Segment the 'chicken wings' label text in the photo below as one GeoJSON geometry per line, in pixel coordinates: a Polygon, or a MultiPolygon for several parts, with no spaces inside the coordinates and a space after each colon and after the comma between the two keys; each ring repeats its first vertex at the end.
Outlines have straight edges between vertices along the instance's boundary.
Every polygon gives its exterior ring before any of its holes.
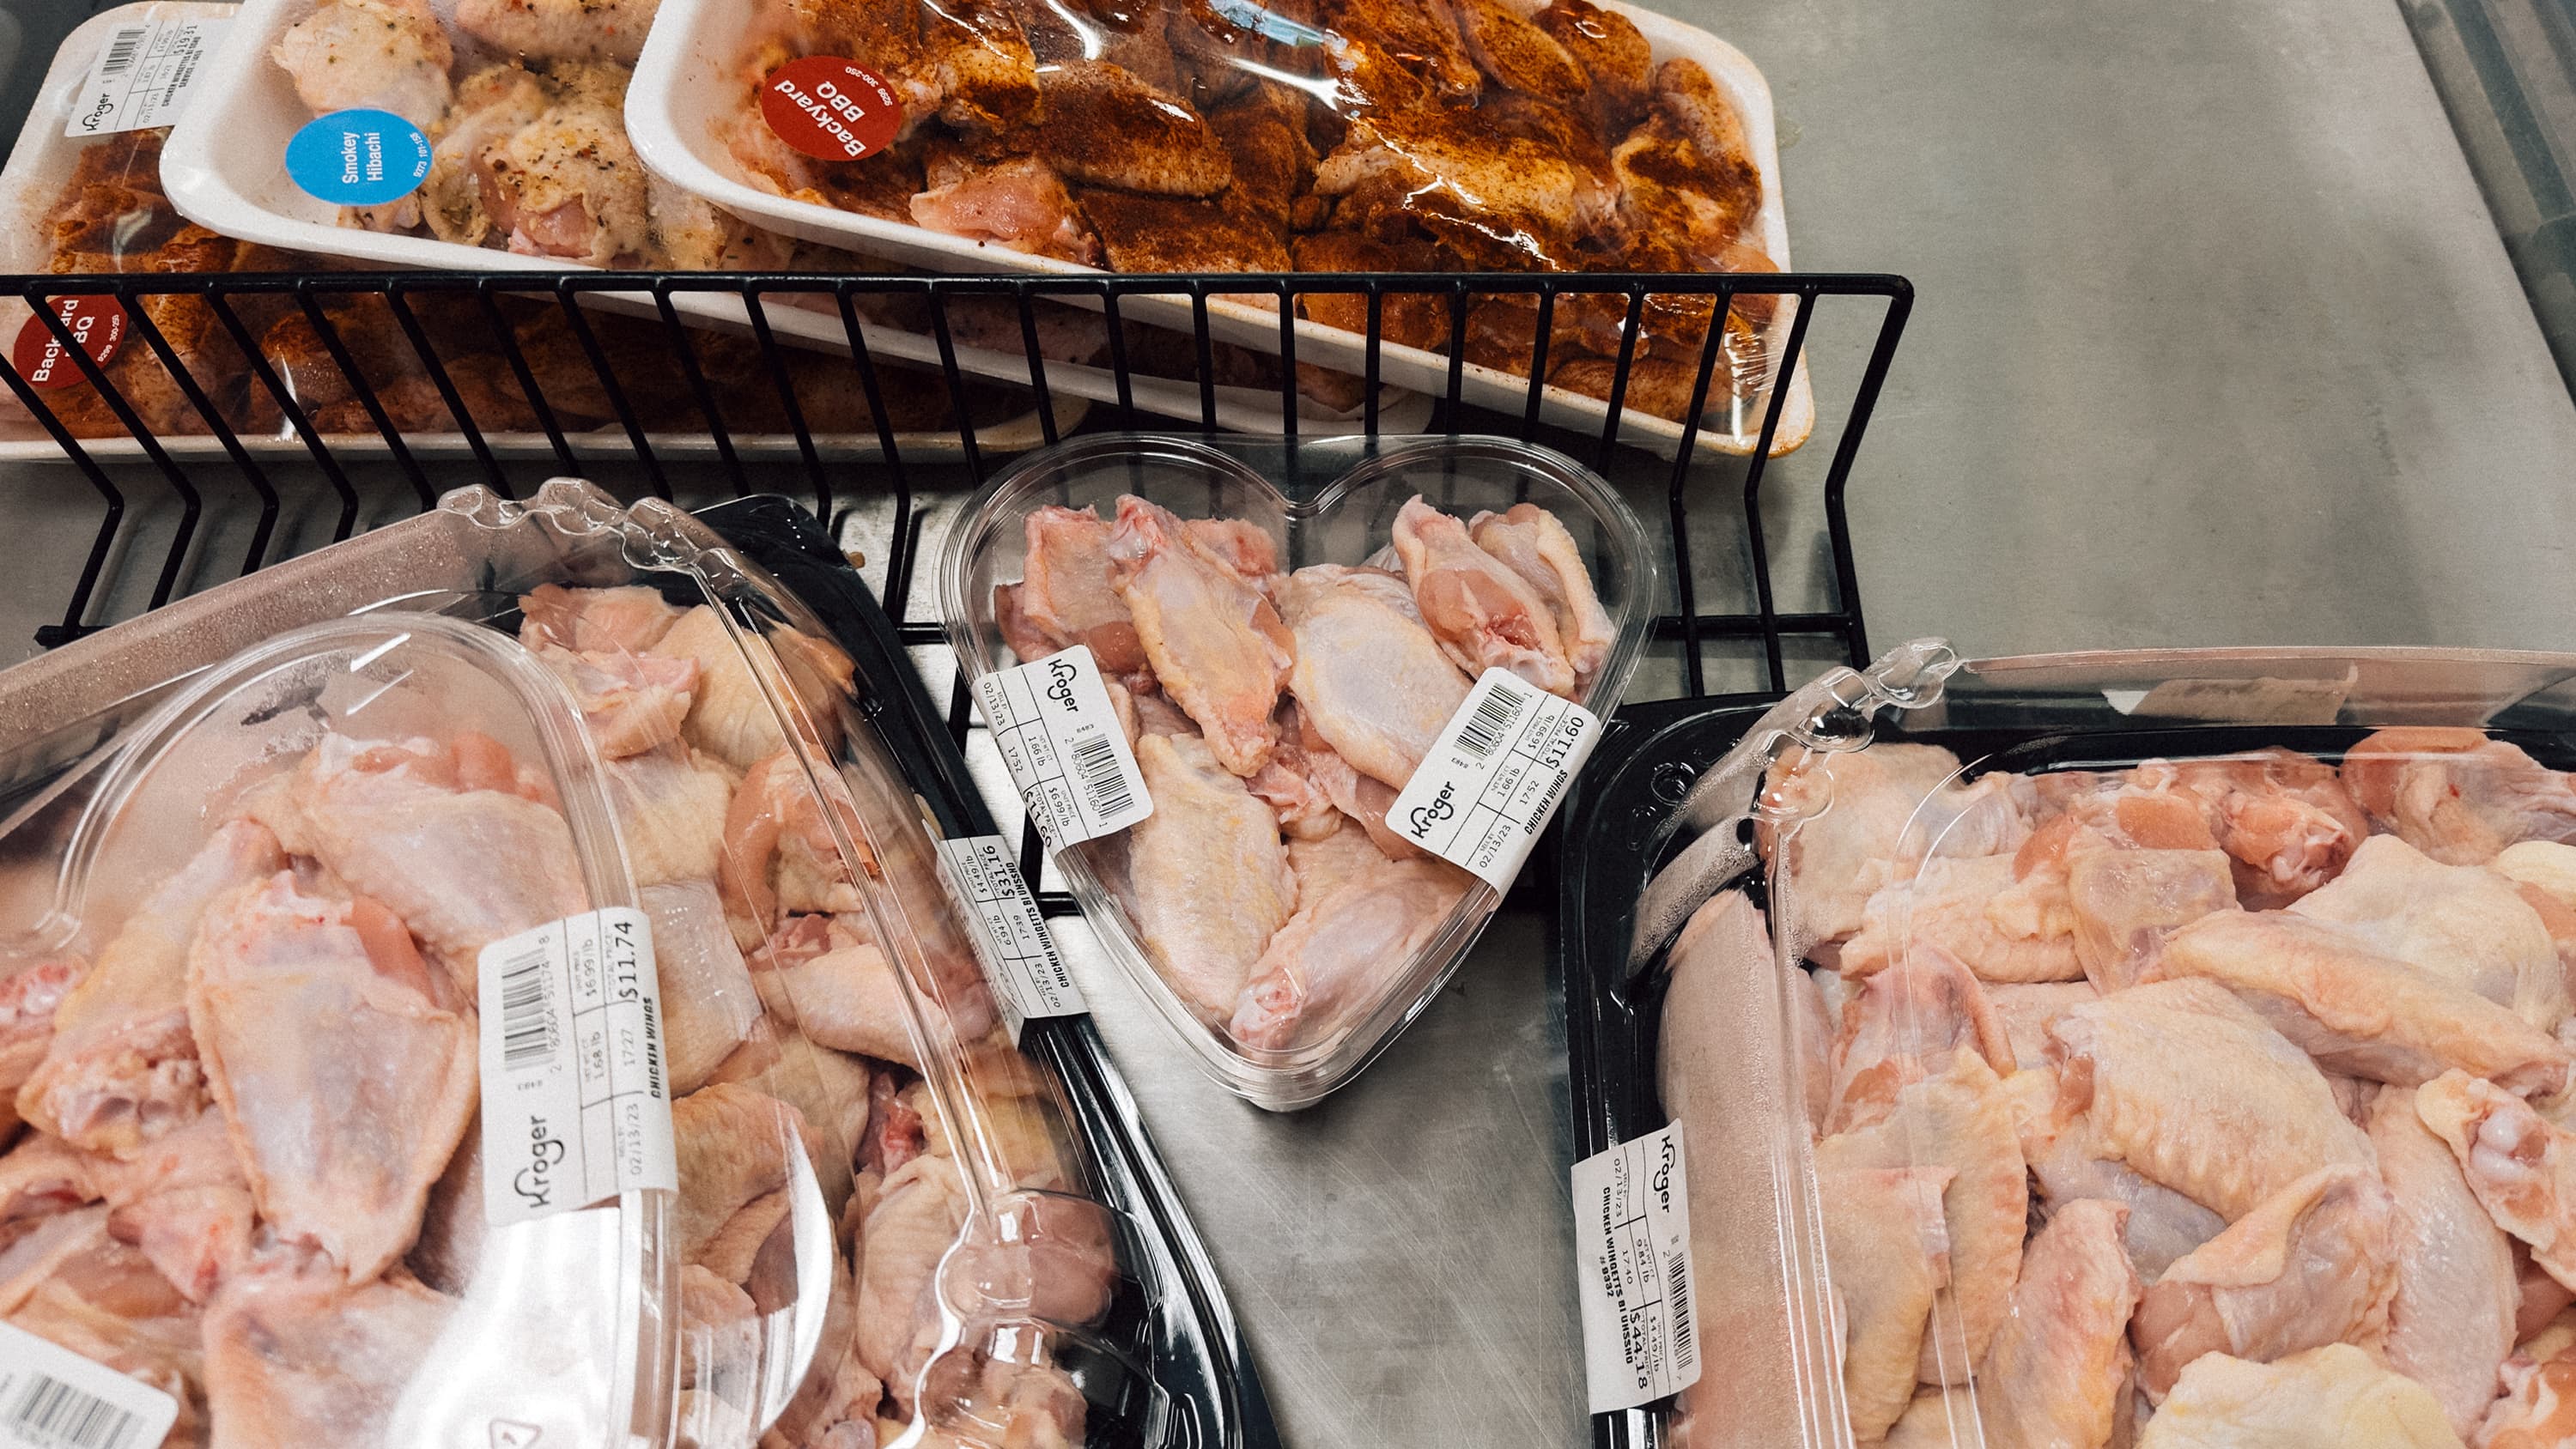
{"type": "Polygon", "coordinates": [[[1480,677],[1401,792],[1384,820],[1388,827],[1430,852],[1464,867],[1501,890],[1508,889],[1600,735],[1599,717],[1498,667],[1480,677]]]}
{"type": "Polygon", "coordinates": [[[0,1323],[0,1449],[149,1449],[162,1443],[178,1416],[174,1396],[6,1323],[0,1323]]]}
{"type": "Polygon", "coordinates": [[[635,908],[610,908],[573,916],[484,947],[479,962],[484,1199],[487,1221],[499,1226],[584,1207],[629,1190],[676,1190],[676,1166],[657,974],[648,917],[635,908]]]}
{"type": "Polygon", "coordinates": [[[996,672],[975,682],[978,698],[1005,765],[1049,848],[1058,849],[1122,830],[1152,814],[1152,804],[1120,718],[1108,696],[1090,649],[1079,645],[1039,660],[996,672]]]}
{"type": "Polygon", "coordinates": [[[83,89],[76,94],[63,133],[71,140],[173,125],[184,110],[187,95],[199,79],[203,63],[231,23],[230,17],[135,21],[111,31],[83,89]]]}
{"type": "Polygon", "coordinates": [[[1056,948],[1039,909],[1014,861],[1011,844],[1001,835],[987,835],[937,841],[942,883],[961,913],[986,976],[997,995],[1015,1045],[1026,1018],[1083,1014],[1088,1008],[1056,948]]]}
{"type": "Polygon", "coordinates": [[[1579,1162],[1571,1171],[1577,1236],[1577,1273],[1590,1408],[1593,1413],[1617,1411],[1663,1398],[1697,1381],[1701,1368],[1689,1287],[1689,1220],[1682,1134],[1677,1123],[1579,1162]]]}

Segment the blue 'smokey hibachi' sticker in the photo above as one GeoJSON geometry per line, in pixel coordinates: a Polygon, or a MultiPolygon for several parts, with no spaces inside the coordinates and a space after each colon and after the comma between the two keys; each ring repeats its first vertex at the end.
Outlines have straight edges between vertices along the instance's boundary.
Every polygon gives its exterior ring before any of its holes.
{"type": "Polygon", "coordinates": [[[303,190],[323,201],[352,206],[377,206],[397,200],[417,189],[428,176],[432,146],[419,128],[397,114],[375,109],[349,109],[322,116],[299,129],[287,143],[284,162],[290,178],[303,190]]]}

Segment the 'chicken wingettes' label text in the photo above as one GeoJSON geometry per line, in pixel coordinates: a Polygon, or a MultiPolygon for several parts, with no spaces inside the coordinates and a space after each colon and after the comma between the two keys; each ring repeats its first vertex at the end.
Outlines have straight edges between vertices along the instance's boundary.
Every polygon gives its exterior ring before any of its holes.
{"type": "Polygon", "coordinates": [[[66,119],[64,135],[72,140],[168,126],[176,123],[208,57],[232,21],[227,17],[135,21],[111,31],[82,90],[77,93],[66,119]]]}
{"type": "Polygon", "coordinates": [[[1152,814],[1152,803],[1123,726],[1109,698],[1089,647],[1078,645],[1045,658],[990,674],[975,682],[977,695],[1005,766],[1051,851],[1123,830],[1152,814]]]}
{"type": "Polygon", "coordinates": [[[481,1144],[486,1220],[503,1226],[589,1206],[628,1190],[676,1190],[676,1164],[657,974],[648,917],[638,908],[609,908],[572,916],[487,946],[479,957],[482,1111],[481,1144]]]}
{"type": "Polygon", "coordinates": [[[1014,861],[1011,844],[1001,835],[986,835],[937,841],[941,881],[966,923],[975,952],[998,999],[1015,1046],[1025,1019],[1083,1014],[1089,1009],[1059,954],[1036,903],[1014,861]]]}
{"type": "Polygon", "coordinates": [[[178,1402],[169,1394],[9,1324],[0,1321],[0,1449],[149,1449],[162,1443],[177,1419],[178,1402]]]}
{"type": "Polygon", "coordinates": [[[1479,679],[1399,794],[1384,823],[1428,852],[1464,867],[1501,891],[1508,889],[1600,735],[1600,720],[1581,706],[1551,694],[1501,668],[1491,668],[1479,679]]]}
{"type": "Polygon", "coordinates": [[[1571,1174],[1577,1238],[1577,1276],[1591,1413],[1612,1412],[1660,1399],[1696,1382],[1702,1369],[1690,1295],[1688,1194],[1682,1135],[1677,1123],[1576,1163],[1571,1174]]]}

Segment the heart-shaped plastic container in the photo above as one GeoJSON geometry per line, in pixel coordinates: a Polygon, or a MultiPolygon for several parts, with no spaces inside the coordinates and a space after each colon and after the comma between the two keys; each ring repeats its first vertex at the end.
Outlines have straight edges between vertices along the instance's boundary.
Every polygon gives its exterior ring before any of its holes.
{"type": "MultiPolygon", "coordinates": [[[[1656,569],[1638,519],[1604,479],[1551,450],[1496,437],[1354,439],[1287,447],[1263,441],[1106,435],[1037,453],[980,492],[945,544],[941,598],[949,636],[968,682],[1027,659],[1008,640],[997,587],[1025,579],[1032,517],[1047,509],[1089,510],[1106,524],[1125,498],[1140,499],[1185,521],[1235,519],[1257,531],[1276,552],[1276,581],[1311,565],[1392,566],[1391,531],[1399,512],[1415,497],[1461,521],[1531,503],[1562,523],[1609,621],[1612,640],[1598,667],[1580,677],[1569,696],[1596,715],[1614,709],[1637,661],[1657,597],[1656,569]]],[[[1394,933],[1406,946],[1286,1033],[1239,1030],[1222,1009],[1225,979],[1184,991],[1173,984],[1224,953],[1150,935],[1135,905],[1132,838],[1154,825],[1151,816],[1126,829],[1060,850],[1053,856],[1110,954],[1212,1077],[1253,1103],[1278,1111],[1308,1106],[1347,1082],[1424,1010],[1461,961],[1502,899],[1484,880],[1469,880],[1433,928],[1394,933]]],[[[1132,672],[1140,715],[1153,715],[1155,685],[1132,672]]],[[[1328,820],[1332,830],[1369,827],[1344,804],[1328,820]]],[[[1168,839],[1146,848],[1155,862],[1187,857],[1168,839]]],[[[1388,787],[1372,811],[1381,817],[1400,781],[1363,782],[1388,787]]],[[[1250,840],[1257,871],[1271,868],[1257,840],[1250,840]]]]}

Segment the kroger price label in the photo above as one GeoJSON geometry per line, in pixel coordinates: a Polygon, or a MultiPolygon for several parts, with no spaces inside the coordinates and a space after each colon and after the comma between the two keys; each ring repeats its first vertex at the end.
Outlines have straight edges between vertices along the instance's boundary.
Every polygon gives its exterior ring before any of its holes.
{"type": "Polygon", "coordinates": [[[1110,701],[1089,647],[1079,645],[1043,659],[991,673],[976,682],[977,695],[1006,767],[1049,848],[1059,849],[1124,829],[1152,814],[1152,802],[1122,725],[1110,701]]]}
{"type": "Polygon", "coordinates": [[[762,117],[775,134],[793,149],[825,161],[852,162],[890,147],[903,122],[904,109],[885,78],[852,60],[829,56],[807,56],[778,67],[764,79],[760,97],[762,117]]]}
{"type": "Polygon", "coordinates": [[[500,1226],[582,1208],[627,1191],[677,1189],[675,1146],[662,1039],[662,1015],[649,921],[643,911],[620,906],[575,915],[486,946],[478,959],[484,1196],[487,1221],[500,1226]]]}
{"type": "Polygon", "coordinates": [[[175,1423],[179,1406],[173,1396],[106,1366],[80,1356],[30,1332],[0,1322],[0,1449],[150,1449],[161,1444],[175,1423]]]}
{"type": "MultiPolygon", "coordinates": [[[[126,335],[128,315],[116,298],[105,296],[66,296],[47,299],[45,304],[92,362],[103,368],[116,356],[126,335]]],[[[22,379],[38,390],[53,390],[84,384],[88,378],[42,315],[27,317],[13,342],[9,363],[22,379]]]]}
{"type": "Polygon", "coordinates": [[[202,74],[204,63],[231,22],[229,16],[137,20],[111,30],[86,83],[69,110],[64,135],[76,139],[173,125],[185,108],[186,99],[202,74]]]}
{"type": "Polygon", "coordinates": [[[1387,812],[1385,823],[1406,839],[1478,875],[1499,890],[1507,890],[1562,799],[1565,789],[1599,740],[1600,720],[1581,706],[1551,694],[1501,668],[1491,668],[1479,679],[1387,812]]]}
{"type": "Polygon", "coordinates": [[[383,205],[409,195],[426,180],[431,164],[431,144],[419,128],[399,115],[376,109],[350,109],[327,114],[301,127],[289,140],[284,157],[288,175],[299,188],[318,199],[341,205],[361,207],[383,205]]]}
{"type": "Polygon", "coordinates": [[[1590,1407],[1593,1413],[1613,1412],[1663,1398],[1696,1382],[1702,1369],[1691,1301],[1687,1172],[1679,1124],[1672,1125],[1576,1163],[1571,1174],[1577,1241],[1577,1275],[1590,1407]]]}
{"type": "Polygon", "coordinates": [[[962,913],[980,963],[1001,1002],[1015,1045],[1023,1022],[1031,1018],[1082,1014],[1089,1009],[1056,948],[1039,909],[1016,864],[1011,843],[999,834],[937,841],[942,883],[962,913]]]}

